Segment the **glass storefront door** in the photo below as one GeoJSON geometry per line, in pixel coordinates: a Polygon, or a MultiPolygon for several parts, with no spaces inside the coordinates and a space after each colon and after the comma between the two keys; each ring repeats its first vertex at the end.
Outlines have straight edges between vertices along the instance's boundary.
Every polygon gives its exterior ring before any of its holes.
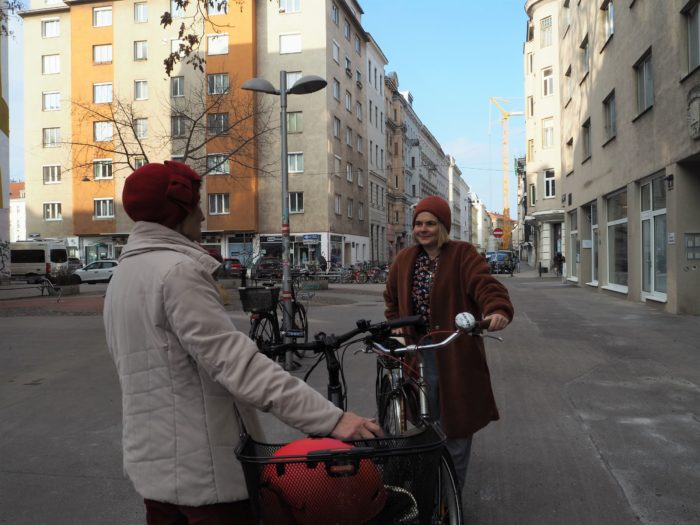
{"type": "Polygon", "coordinates": [[[666,216],[666,193],[663,177],[658,177],[641,185],[642,260],[642,297],[653,296],[660,296],[665,299],[667,288],[667,244],[666,239],[667,235],[666,216]]]}

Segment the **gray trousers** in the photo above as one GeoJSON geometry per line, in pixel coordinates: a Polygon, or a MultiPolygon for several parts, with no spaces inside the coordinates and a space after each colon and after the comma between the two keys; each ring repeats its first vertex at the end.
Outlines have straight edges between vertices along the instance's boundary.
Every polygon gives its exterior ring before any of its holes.
{"type": "MultiPolygon", "coordinates": [[[[441,350],[428,350],[420,352],[424,365],[424,377],[427,384],[427,394],[431,419],[440,422],[440,397],[437,365],[436,363],[435,352],[441,350]]],[[[452,457],[459,483],[460,489],[463,489],[466,478],[470,455],[472,440],[473,435],[466,438],[448,438],[446,442],[446,446],[452,457]]],[[[423,343],[428,345],[428,338],[423,343]]]]}

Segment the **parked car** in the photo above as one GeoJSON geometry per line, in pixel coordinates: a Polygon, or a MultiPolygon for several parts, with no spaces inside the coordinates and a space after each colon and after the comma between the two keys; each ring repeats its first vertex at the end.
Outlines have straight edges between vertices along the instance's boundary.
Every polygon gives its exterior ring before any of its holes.
{"type": "Polygon", "coordinates": [[[282,269],[281,260],[275,258],[267,257],[259,260],[254,266],[253,271],[253,275],[255,279],[280,279],[282,276],[282,269]]]}
{"type": "Polygon", "coordinates": [[[84,283],[88,283],[92,284],[100,282],[109,282],[118,265],[118,260],[100,260],[89,264],[75,271],[71,276],[71,281],[76,284],[84,283]]]}
{"type": "Polygon", "coordinates": [[[220,277],[223,278],[239,277],[241,272],[242,264],[238,258],[228,258],[224,260],[220,270],[220,277]]]}
{"type": "Polygon", "coordinates": [[[516,263],[513,252],[505,250],[499,250],[490,257],[489,261],[491,273],[507,273],[513,275],[516,263]]]}
{"type": "Polygon", "coordinates": [[[73,257],[68,257],[68,263],[67,268],[69,273],[73,273],[74,271],[83,267],[84,266],[81,261],[77,258],[73,257]]]}

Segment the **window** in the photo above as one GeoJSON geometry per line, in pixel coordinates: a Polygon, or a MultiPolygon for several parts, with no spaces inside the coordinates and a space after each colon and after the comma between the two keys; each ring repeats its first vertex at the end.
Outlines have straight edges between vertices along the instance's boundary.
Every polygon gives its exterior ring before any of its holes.
{"type": "Polygon", "coordinates": [[[351,29],[350,24],[347,19],[344,19],[344,23],[343,32],[345,38],[349,41],[350,41],[351,35],[351,29]]]}
{"type": "Polygon", "coordinates": [[[350,127],[346,127],[346,145],[351,148],[352,148],[353,144],[353,133],[351,128],[350,127]]]}
{"type": "Polygon", "coordinates": [[[357,216],[358,214],[358,220],[363,221],[364,219],[364,203],[359,203],[358,206],[358,211],[357,216]]]}
{"type": "Polygon", "coordinates": [[[111,141],[113,134],[113,129],[112,122],[108,121],[94,122],[94,142],[111,141]]]}
{"type": "Polygon", "coordinates": [[[112,83],[100,83],[98,84],[93,84],[93,101],[95,104],[102,103],[112,103],[112,83]]]}
{"type": "Polygon", "coordinates": [[[299,53],[302,51],[302,45],[301,34],[298,33],[294,34],[285,34],[279,36],[279,44],[280,54],[284,54],[299,53]]]}
{"type": "Polygon", "coordinates": [[[289,213],[304,213],[304,201],[303,196],[304,196],[303,192],[289,192],[289,213]]]}
{"type": "Polygon", "coordinates": [[[615,93],[614,89],[603,102],[604,115],[605,135],[606,141],[610,140],[616,136],[616,110],[615,93]]]}
{"type": "Polygon", "coordinates": [[[301,0],[279,0],[279,11],[287,13],[300,12],[301,10],[301,0]]]}
{"type": "Polygon", "coordinates": [[[114,218],[114,202],[112,198],[101,198],[99,199],[94,199],[94,218],[98,219],[105,218],[114,218]]]}
{"type": "Polygon", "coordinates": [[[54,111],[60,109],[60,93],[56,91],[57,92],[46,92],[42,93],[42,107],[43,111],[54,111]]]}
{"type": "Polygon", "coordinates": [[[61,182],[61,169],[59,165],[48,165],[42,167],[43,175],[43,184],[53,184],[61,182]]]}
{"type": "Polygon", "coordinates": [[[332,57],[335,62],[339,64],[339,60],[340,48],[339,44],[334,40],[332,43],[332,57]]]}
{"type": "Polygon", "coordinates": [[[334,138],[339,139],[340,137],[340,130],[341,124],[340,120],[336,117],[334,117],[333,124],[333,134],[334,138]]]}
{"type": "Polygon", "coordinates": [[[373,165],[374,161],[373,156],[374,158],[373,151],[374,151],[373,142],[371,139],[369,142],[369,163],[373,165]]]}
{"type": "Polygon", "coordinates": [[[529,74],[533,74],[534,54],[531,52],[527,54],[527,73],[529,74]]]}
{"type": "Polygon", "coordinates": [[[341,195],[335,193],[334,198],[334,210],[336,215],[340,215],[341,213],[341,195]]]}
{"type": "Polygon", "coordinates": [[[211,154],[207,156],[207,169],[209,175],[226,175],[230,174],[230,161],[228,156],[224,154],[211,154]]]}
{"type": "Polygon", "coordinates": [[[148,21],[148,7],[146,2],[135,2],[134,5],[134,23],[144,23],[148,21]]]}
{"type": "Polygon", "coordinates": [[[227,14],[228,10],[228,4],[227,0],[214,0],[207,3],[206,7],[208,15],[213,16],[218,15],[227,14]]]}
{"type": "Polygon", "coordinates": [[[696,67],[700,66],[700,27],[699,4],[695,4],[687,11],[684,14],[686,18],[687,26],[688,54],[688,72],[693,71],[696,67]]]}
{"type": "Polygon", "coordinates": [[[332,92],[334,98],[339,101],[340,99],[340,84],[338,80],[337,79],[333,79],[332,92]]]}
{"type": "Polygon", "coordinates": [[[341,175],[341,171],[342,161],[341,157],[337,156],[334,156],[334,160],[333,171],[334,175],[340,177],[341,175]]]}
{"type": "Polygon", "coordinates": [[[143,60],[147,60],[147,41],[134,41],[134,60],[139,61],[143,60]]]}
{"type": "Polygon", "coordinates": [[[543,83],[543,91],[542,93],[544,97],[550,96],[553,94],[554,86],[553,67],[548,67],[543,70],[543,77],[542,75],[543,83]]]}
{"type": "Polygon", "coordinates": [[[179,76],[177,77],[172,77],[170,82],[171,86],[171,97],[175,98],[178,97],[184,97],[184,77],[179,76]]]}
{"type": "Polygon", "coordinates": [[[352,112],[353,107],[352,104],[352,96],[350,92],[346,90],[345,99],[345,108],[348,112],[352,112]]]}
{"type": "Polygon", "coordinates": [[[218,73],[216,74],[211,74],[207,75],[208,85],[208,95],[214,95],[223,94],[229,91],[229,75],[226,73],[218,73]]]}
{"type": "Polygon", "coordinates": [[[552,42],[552,16],[544,17],[540,22],[540,47],[546,47],[551,46],[552,42]]]}
{"type": "Polygon", "coordinates": [[[357,171],[357,183],[359,187],[364,187],[364,185],[363,172],[361,168],[358,168],[357,171]]]}
{"type": "Polygon", "coordinates": [[[582,126],[582,134],[581,132],[582,146],[583,160],[590,158],[592,153],[591,150],[591,140],[590,119],[587,119],[582,126]]]}
{"type": "Polygon", "coordinates": [[[589,73],[590,67],[590,59],[588,35],[587,34],[580,46],[580,50],[579,52],[581,72],[582,79],[589,73]]]}
{"type": "Polygon", "coordinates": [[[229,123],[229,117],[228,113],[213,113],[207,115],[207,130],[208,134],[213,135],[219,135],[228,133],[229,123]]]}
{"type": "Polygon", "coordinates": [[[50,147],[58,147],[60,140],[60,128],[57,127],[53,128],[43,128],[42,132],[43,138],[43,147],[47,148],[50,147]]]}
{"type": "Polygon", "coordinates": [[[145,80],[134,80],[134,100],[144,100],[148,99],[148,82],[145,80]]]}
{"type": "Polygon", "coordinates": [[[608,251],[607,255],[609,283],[613,285],[618,285],[626,288],[628,284],[628,266],[627,233],[628,222],[627,215],[627,192],[624,190],[607,198],[607,207],[608,251]]]}
{"type": "Polygon", "coordinates": [[[62,220],[61,202],[48,202],[43,204],[43,219],[46,221],[55,221],[62,220]]]}
{"type": "Polygon", "coordinates": [[[637,91],[637,98],[638,112],[640,114],[650,108],[653,104],[653,85],[651,65],[651,51],[646,53],[634,67],[636,75],[637,91]]]}
{"type": "Polygon", "coordinates": [[[530,117],[534,116],[534,97],[528,95],[527,99],[528,117],[530,117]]]}
{"type": "Polygon", "coordinates": [[[527,155],[526,159],[529,163],[530,162],[535,159],[534,158],[534,139],[529,139],[527,143],[527,150],[526,155],[527,155]]]}
{"type": "Polygon", "coordinates": [[[642,259],[642,291],[644,296],[663,294],[664,300],[667,289],[667,263],[666,187],[664,177],[663,174],[642,184],[640,189],[641,205],[642,259]]]}
{"type": "Polygon", "coordinates": [[[346,73],[350,78],[352,75],[351,71],[352,67],[352,61],[348,58],[350,57],[345,56],[344,62],[346,73]]]}
{"type": "Polygon", "coordinates": [[[299,152],[292,153],[288,153],[288,173],[302,173],[304,170],[304,160],[303,153],[299,152]]]}
{"type": "Polygon", "coordinates": [[[603,26],[604,34],[604,40],[606,41],[613,36],[614,32],[614,7],[613,0],[608,0],[606,4],[601,7],[603,11],[604,17],[604,22],[603,26]]]}
{"type": "Polygon", "coordinates": [[[108,63],[112,62],[112,44],[103,44],[101,45],[93,45],[93,61],[95,64],[108,63]]]}
{"type": "Polygon", "coordinates": [[[58,18],[54,19],[41,20],[41,33],[43,38],[52,38],[60,36],[60,22],[58,18]]]}
{"type": "Polygon", "coordinates": [[[185,53],[184,49],[185,45],[180,39],[171,39],[170,44],[171,50],[170,48],[171,53],[177,55],[181,58],[185,57],[185,53]]]}
{"type": "Polygon", "coordinates": [[[358,134],[357,137],[356,144],[356,148],[358,152],[358,153],[362,154],[364,150],[364,140],[362,136],[358,134]]]}
{"type": "Polygon", "coordinates": [[[136,169],[137,169],[147,164],[145,157],[136,157],[134,160],[134,164],[136,169]]]}
{"type": "Polygon", "coordinates": [[[330,17],[332,22],[337,26],[339,25],[339,11],[337,6],[334,2],[331,7],[331,13],[330,17]]]}
{"type": "Polygon", "coordinates": [[[135,118],[134,121],[134,131],[136,138],[140,139],[147,138],[148,132],[148,118],[135,118]]]}
{"type": "Polygon", "coordinates": [[[287,132],[291,134],[292,133],[301,133],[303,130],[303,114],[300,110],[295,112],[287,112],[287,132]]]}
{"type": "Polygon", "coordinates": [[[184,115],[175,115],[171,117],[171,137],[176,138],[180,138],[186,136],[187,132],[187,121],[184,115]]]}
{"type": "Polygon", "coordinates": [[[185,9],[183,6],[179,5],[178,4],[177,0],[171,0],[170,3],[170,12],[172,17],[175,18],[181,18],[185,16],[185,9]]]}
{"type": "Polygon", "coordinates": [[[569,232],[568,255],[568,273],[573,278],[577,278],[577,271],[580,258],[580,241],[578,233],[578,210],[573,210],[568,214],[569,218],[569,232]]]}
{"type": "Polygon", "coordinates": [[[530,207],[534,207],[536,203],[536,185],[534,184],[530,184],[529,187],[529,193],[530,207]]]}
{"type": "Polygon", "coordinates": [[[286,77],[286,84],[288,89],[292,87],[301,77],[302,79],[302,72],[300,71],[290,71],[292,72],[287,72],[286,77]]]}
{"type": "Polygon", "coordinates": [[[229,193],[213,193],[208,195],[209,215],[216,215],[227,214],[230,212],[229,205],[229,193]]]}
{"type": "Polygon", "coordinates": [[[351,163],[347,163],[346,166],[346,180],[350,182],[354,181],[353,180],[353,167],[351,163]]]}
{"type": "Polygon", "coordinates": [[[547,118],[542,120],[542,145],[543,149],[548,148],[552,148],[554,145],[554,118],[547,118]]]}
{"type": "Polygon", "coordinates": [[[347,214],[348,218],[352,218],[353,216],[353,203],[354,205],[353,199],[348,198],[347,201],[347,214]]]}
{"type": "Polygon", "coordinates": [[[207,55],[217,55],[228,54],[228,48],[229,44],[228,39],[228,33],[221,33],[219,34],[207,35],[207,55]]]}
{"type": "Polygon", "coordinates": [[[564,153],[564,159],[565,173],[568,177],[573,171],[573,136],[566,142],[566,147],[564,153]]]}
{"type": "Polygon", "coordinates": [[[358,120],[358,121],[362,121],[363,117],[363,110],[362,103],[358,101],[357,103],[356,101],[356,116],[358,120]]]}
{"type": "Polygon", "coordinates": [[[104,179],[113,179],[112,159],[95,159],[93,162],[93,177],[95,180],[104,179]]]}
{"type": "Polygon", "coordinates": [[[53,55],[46,55],[42,56],[42,74],[46,75],[51,74],[56,74],[60,73],[60,55],[55,54],[53,55]]]}
{"type": "Polygon", "coordinates": [[[551,198],[555,197],[555,171],[552,169],[548,169],[544,171],[544,181],[545,187],[544,198],[551,198]]]}
{"type": "Polygon", "coordinates": [[[112,25],[112,7],[97,7],[93,9],[93,27],[103,27],[112,25]]]}
{"type": "Polygon", "coordinates": [[[373,103],[370,99],[369,104],[369,122],[372,123],[373,105],[373,103]]]}

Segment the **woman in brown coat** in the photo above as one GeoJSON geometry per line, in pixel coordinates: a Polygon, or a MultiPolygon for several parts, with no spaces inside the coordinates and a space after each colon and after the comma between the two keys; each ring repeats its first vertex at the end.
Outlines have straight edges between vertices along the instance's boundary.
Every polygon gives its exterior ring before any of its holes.
{"type": "MultiPolygon", "coordinates": [[[[423,199],[416,206],[413,217],[413,237],[416,244],[401,251],[391,266],[384,295],[387,319],[402,317],[418,314],[422,315],[428,327],[424,333],[406,333],[416,339],[427,335],[439,341],[443,336],[432,332],[453,331],[455,316],[461,312],[470,312],[478,319],[490,320],[489,332],[504,329],[512,319],[514,311],[506,288],[489,273],[488,263],[470,243],[450,240],[451,213],[449,204],[441,197],[431,196],[423,199]]],[[[448,438],[447,446],[453,457],[461,487],[465,480],[473,434],[499,417],[494,398],[482,338],[463,336],[447,347],[422,353],[429,393],[430,408],[433,418],[437,415],[448,438]]]]}

